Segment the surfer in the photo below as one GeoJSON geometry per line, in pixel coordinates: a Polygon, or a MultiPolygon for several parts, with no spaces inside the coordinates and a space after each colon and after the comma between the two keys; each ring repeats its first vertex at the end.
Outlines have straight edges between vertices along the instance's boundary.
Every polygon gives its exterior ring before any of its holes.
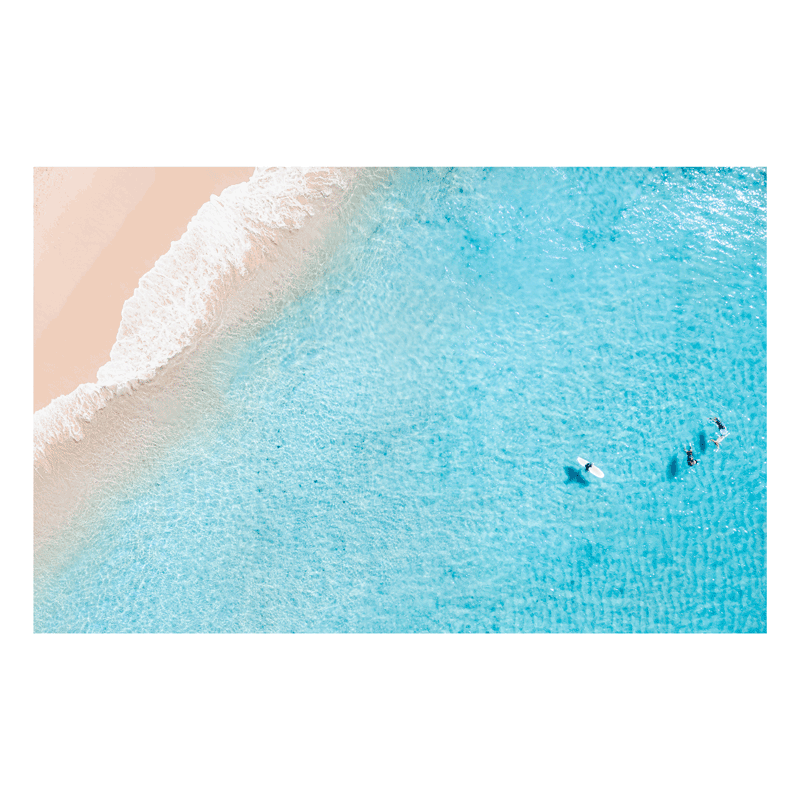
{"type": "Polygon", "coordinates": [[[604,474],[601,469],[592,462],[587,461],[581,457],[578,457],[577,460],[579,464],[584,467],[584,471],[590,472],[594,475],[599,478],[603,478],[604,474]]]}
{"type": "Polygon", "coordinates": [[[684,451],[687,455],[687,464],[691,467],[700,462],[698,461],[700,460],[694,459],[692,452],[692,445],[690,445],[689,449],[684,451]]]}
{"type": "Polygon", "coordinates": [[[728,434],[728,430],[722,421],[718,417],[714,417],[709,419],[716,424],[719,430],[719,439],[712,439],[712,441],[715,445],[718,450],[722,441],[728,434]]]}

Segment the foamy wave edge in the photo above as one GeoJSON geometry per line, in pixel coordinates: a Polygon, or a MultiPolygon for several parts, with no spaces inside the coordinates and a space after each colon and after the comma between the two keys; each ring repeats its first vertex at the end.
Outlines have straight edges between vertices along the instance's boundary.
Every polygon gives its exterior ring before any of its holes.
{"type": "Polygon", "coordinates": [[[68,439],[79,441],[84,437],[84,426],[117,395],[130,394],[138,386],[152,379],[173,357],[187,349],[217,325],[224,300],[241,283],[253,277],[253,272],[265,267],[263,256],[282,234],[300,232],[332,196],[341,196],[353,181],[353,169],[258,168],[249,181],[229,187],[201,207],[183,234],[141,279],[132,297],[124,303],[120,327],[108,362],[98,370],[96,383],[84,383],[67,395],[60,396],[34,414],[34,465],[50,472],[49,449],[68,439]]]}

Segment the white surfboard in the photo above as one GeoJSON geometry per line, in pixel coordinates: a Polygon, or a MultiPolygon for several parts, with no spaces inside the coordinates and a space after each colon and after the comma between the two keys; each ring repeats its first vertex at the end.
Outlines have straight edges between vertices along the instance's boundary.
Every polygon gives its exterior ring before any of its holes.
{"type": "MultiPolygon", "coordinates": [[[[588,469],[592,474],[599,478],[603,478],[604,474],[597,466],[593,465],[588,469]]],[[[577,461],[584,467],[590,462],[578,456],[577,461]]]]}

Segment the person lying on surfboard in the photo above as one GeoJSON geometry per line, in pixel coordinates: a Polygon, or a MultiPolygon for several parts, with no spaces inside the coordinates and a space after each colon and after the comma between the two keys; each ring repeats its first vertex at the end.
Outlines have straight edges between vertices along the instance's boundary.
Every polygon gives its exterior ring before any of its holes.
{"type": "Polygon", "coordinates": [[[693,466],[700,461],[694,458],[692,452],[692,445],[690,445],[689,449],[685,451],[687,455],[687,462],[689,467],[693,466]]]}
{"type": "Polygon", "coordinates": [[[711,440],[715,445],[718,450],[722,441],[729,433],[726,427],[718,417],[714,417],[709,419],[716,424],[719,430],[719,438],[711,440]]]}
{"type": "Polygon", "coordinates": [[[599,478],[603,478],[604,474],[600,468],[592,462],[587,461],[581,457],[578,457],[577,460],[584,468],[586,472],[587,471],[599,478]]]}

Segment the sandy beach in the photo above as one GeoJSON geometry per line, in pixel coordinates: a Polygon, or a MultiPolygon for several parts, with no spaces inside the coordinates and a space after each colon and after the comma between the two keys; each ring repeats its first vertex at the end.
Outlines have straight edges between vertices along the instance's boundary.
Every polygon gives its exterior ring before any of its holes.
{"type": "MultiPolygon", "coordinates": [[[[74,263],[47,305],[43,304],[36,319],[41,324],[61,300],[63,306],[37,339],[37,375],[42,376],[34,417],[34,544],[36,572],[47,570],[80,544],[73,536],[91,535],[92,525],[73,525],[72,538],[61,535],[65,521],[84,505],[88,510],[147,466],[195,423],[205,424],[215,415],[225,371],[205,371],[205,357],[252,322],[257,328],[286,302],[312,286],[324,260],[320,254],[335,245],[339,216],[380,178],[380,173],[358,178],[359,170],[266,169],[262,170],[227,170],[156,170],[150,175],[131,175],[127,193],[117,193],[116,218],[99,229],[92,245],[97,250],[105,237],[112,238],[88,268],[74,263]],[[176,215],[181,202],[185,213],[176,215]]],[[[61,188],[62,217],[99,201],[90,191],[109,192],[113,182],[96,173],[77,175],[70,204],[61,188]]],[[[51,230],[61,222],[51,217],[51,230]]],[[[82,250],[73,239],[73,253],[82,250]]]]}
{"type": "Polygon", "coordinates": [[[124,302],[131,297],[140,279],[183,233],[201,206],[228,186],[249,180],[254,168],[236,168],[38,168],[34,170],[34,412],[42,408],[58,396],[68,394],[80,384],[95,382],[98,369],[107,362],[118,331],[124,302]]]}

